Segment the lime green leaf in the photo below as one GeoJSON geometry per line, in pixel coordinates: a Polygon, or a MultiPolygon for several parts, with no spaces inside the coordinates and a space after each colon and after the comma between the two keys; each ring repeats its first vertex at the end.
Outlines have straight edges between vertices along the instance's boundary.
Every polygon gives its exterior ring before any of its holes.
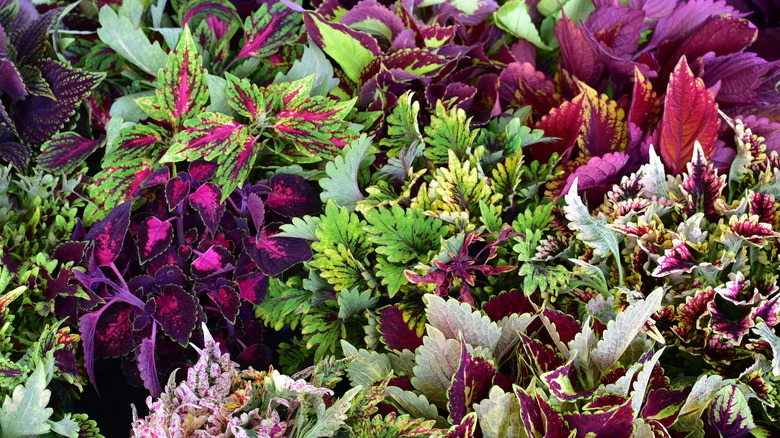
{"type": "Polygon", "coordinates": [[[449,156],[449,151],[454,151],[457,158],[463,161],[470,152],[471,146],[478,135],[478,130],[471,132],[469,128],[470,120],[464,110],[454,106],[449,112],[439,99],[434,113],[431,117],[430,125],[425,128],[427,147],[422,154],[437,163],[446,163],[449,156]]]}
{"type": "Polygon", "coordinates": [[[530,42],[540,49],[547,50],[551,50],[551,47],[543,43],[538,31],[532,21],[528,10],[528,6],[524,0],[513,0],[506,3],[497,11],[494,14],[496,25],[516,37],[524,39],[530,42]]]}
{"type": "Polygon", "coordinates": [[[369,224],[365,229],[368,233],[368,240],[377,245],[376,252],[385,256],[390,263],[405,263],[415,259],[423,258],[433,248],[437,248],[441,237],[447,234],[447,228],[443,222],[437,219],[425,216],[412,209],[405,209],[397,205],[393,205],[390,211],[382,207],[371,210],[365,213],[365,217],[369,224]]]}

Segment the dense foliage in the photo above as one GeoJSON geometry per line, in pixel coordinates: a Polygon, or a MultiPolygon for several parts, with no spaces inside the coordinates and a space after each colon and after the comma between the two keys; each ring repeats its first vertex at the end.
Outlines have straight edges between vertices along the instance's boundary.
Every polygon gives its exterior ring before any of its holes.
{"type": "Polygon", "coordinates": [[[780,296],[777,282],[780,229],[780,54],[776,45],[779,4],[736,0],[532,0],[312,0],[81,0],[0,0],[0,301],[0,435],[12,437],[40,436],[95,437],[107,435],[237,437],[615,437],[772,436],[780,431],[780,296]],[[113,386],[111,369],[122,369],[122,384],[138,385],[148,396],[146,404],[111,420],[73,407],[80,394],[113,386]]]}

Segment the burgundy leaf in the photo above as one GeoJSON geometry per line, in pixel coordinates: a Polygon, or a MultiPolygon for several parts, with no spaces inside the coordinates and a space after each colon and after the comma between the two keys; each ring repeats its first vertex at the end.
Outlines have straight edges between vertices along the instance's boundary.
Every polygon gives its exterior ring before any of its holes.
{"type": "Polygon", "coordinates": [[[232,285],[228,284],[223,284],[217,290],[209,290],[208,295],[217,306],[226,320],[234,325],[241,306],[238,294],[232,285]]]}
{"type": "Polygon", "coordinates": [[[630,108],[628,114],[628,122],[640,129],[642,133],[646,133],[650,128],[656,125],[663,108],[662,103],[656,92],[652,89],[652,85],[638,69],[634,69],[634,83],[630,108]]]}
{"type": "Polygon", "coordinates": [[[492,321],[497,322],[508,316],[513,314],[536,313],[536,306],[523,292],[516,289],[512,289],[490,297],[488,301],[484,303],[482,309],[485,313],[492,321]]]}
{"type": "Polygon", "coordinates": [[[659,265],[653,273],[653,276],[659,277],[675,273],[691,272],[694,267],[698,266],[698,263],[691,254],[686,242],[677,241],[673,248],[666,250],[666,254],[657,261],[659,265]]]}
{"type": "Polygon", "coordinates": [[[110,306],[104,306],[100,312],[103,313],[100,319],[97,323],[97,328],[95,331],[95,353],[96,357],[116,357],[123,356],[131,352],[136,346],[136,342],[133,336],[133,314],[138,308],[125,302],[118,302],[110,306]]]}
{"type": "Polygon", "coordinates": [[[527,394],[521,387],[515,386],[515,393],[518,399],[520,408],[520,417],[526,430],[534,436],[540,436],[553,438],[564,437],[568,437],[570,429],[566,425],[559,413],[552,408],[541,396],[535,393],[532,395],[527,394]]]}
{"type": "Polygon", "coordinates": [[[191,186],[189,182],[183,180],[179,177],[175,177],[168,180],[166,184],[165,194],[169,210],[173,210],[178,207],[185,198],[190,194],[191,186]]]}
{"type": "Polygon", "coordinates": [[[403,311],[394,305],[382,308],[379,312],[379,320],[380,332],[382,335],[382,340],[389,349],[399,351],[407,349],[413,352],[420,346],[424,344],[422,338],[414,330],[410,329],[409,324],[403,319],[403,311]]]}
{"type": "Polygon", "coordinates": [[[632,435],[633,429],[634,412],[630,402],[617,408],[604,412],[592,414],[568,414],[563,416],[567,424],[572,430],[577,429],[577,437],[584,437],[593,434],[596,436],[603,436],[628,437],[632,435]]]}
{"type": "Polygon", "coordinates": [[[536,128],[543,130],[546,136],[560,138],[560,140],[546,144],[539,144],[531,146],[531,154],[537,160],[544,163],[548,161],[554,152],[565,157],[577,140],[585,119],[584,104],[583,99],[576,99],[573,101],[568,101],[553,109],[536,124],[536,128]]]}
{"type": "Polygon", "coordinates": [[[477,422],[477,418],[476,413],[472,412],[464,417],[461,422],[457,425],[452,427],[444,438],[473,438],[476,430],[477,422]]]}
{"type": "Polygon", "coordinates": [[[127,232],[130,220],[131,202],[125,202],[113,210],[102,220],[92,225],[85,238],[94,242],[94,257],[99,266],[110,266],[118,256],[122,248],[126,232],[127,232]]]}
{"type": "Polygon", "coordinates": [[[700,76],[706,85],[713,86],[720,81],[720,88],[715,99],[720,103],[731,104],[748,103],[753,101],[757,95],[756,90],[761,84],[761,79],[767,72],[769,68],[769,63],[754,53],[744,52],[720,56],[704,56],[704,73],[700,76]]]}
{"type": "Polygon", "coordinates": [[[276,212],[285,216],[294,217],[300,217],[306,215],[318,215],[322,207],[322,202],[312,186],[309,184],[300,176],[292,174],[277,174],[272,177],[269,184],[272,192],[268,197],[266,201],[266,205],[276,212]]]}
{"type": "Polygon", "coordinates": [[[195,327],[198,317],[198,305],[194,297],[179,286],[173,285],[168,285],[163,288],[162,294],[154,298],[154,318],[161,326],[165,334],[175,341],[186,347],[191,334],[195,327]]]}
{"type": "Polygon", "coordinates": [[[567,18],[564,14],[555,27],[555,35],[561,47],[560,66],[575,77],[589,85],[595,85],[602,74],[604,67],[596,55],[591,48],[587,38],[582,28],[577,28],[572,21],[567,18]]]}
{"type": "Polygon", "coordinates": [[[199,159],[191,162],[188,167],[188,173],[193,180],[200,183],[212,178],[216,173],[218,167],[216,163],[199,159]]]}
{"type": "Polygon", "coordinates": [[[223,273],[234,268],[235,259],[231,253],[224,247],[217,245],[213,245],[208,250],[197,257],[191,264],[191,273],[193,277],[200,279],[223,273]]]}
{"type": "Polygon", "coordinates": [[[687,387],[683,390],[671,390],[659,389],[650,391],[647,396],[647,399],[641,413],[641,417],[646,420],[653,420],[657,421],[667,428],[671,426],[677,418],[684,403],[692,387],[687,387]]]}
{"type": "Polygon", "coordinates": [[[499,95],[502,107],[518,108],[530,104],[536,114],[543,115],[550,113],[550,111],[563,103],[562,97],[555,92],[555,86],[542,72],[536,71],[533,65],[527,62],[522,64],[518,63],[511,63],[501,72],[500,77],[499,95]]]}
{"type": "Polygon", "coordinates": [[[137,238],[140,263],[144,263],[159,255],[172,243],[173,231],[171,223],[167,221],[161,221],[155,217],[151,217],[142,223],[139,227],[137,233],[137,238]]]}
{"type": "MultiPolygon", "coordinates": [[[[644,50],[648,51],[653,49],[666,40],[673,40],[687,34],[699,26],[711,16],[717,16],[721,14],[732,14],[739,11],[737,11],[725,1],[705,0],[695,0],[697,1],[678,2],[674,2],[671,6],[677,5],[673,12],[667,14],[659,19],[650,41],[644,50]]],[[[664,10],[668,11],[670,5],[660,5],[659,10],[664,10]]],[[[649,11],[647,16],[653,16],[649,11]]]]}
{"type": "Polygon", "coordinates": [[[206,226],[211,231],[212,235],[216,234],[219,223],[225,211],[225,206],[220,202],[222,194],[221,190],[213,183],[207,182],[199,187],[195,192],[189,195],[189,199],[192,206],[199,214],[206,226]]]}

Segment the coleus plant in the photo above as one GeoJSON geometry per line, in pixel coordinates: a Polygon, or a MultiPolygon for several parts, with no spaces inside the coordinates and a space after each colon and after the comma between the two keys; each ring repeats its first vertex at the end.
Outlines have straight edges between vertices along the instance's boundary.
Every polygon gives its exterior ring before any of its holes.
{"type": "MultiPolygon", "coordinates": [[[[289,83],[284,83],[261,88],[247,80],[228,75],[228,80],[221,92],[225,94],[227,103],[238,115],[233,117],[221,112],[203,112],[210,95],[213,103],[215,94],[206,87],[205,72],[189,31],[186,27],[180,37],[176,50],[170,53],[165,67],[159,74],[160,87],[151,95],[136,100],[150,118],[151,122],[133,124],[122,129],[103,159],[103,170],[96,175],[92,195],[97,203],[88,213],[89,222],[102,216],[111,209],[135,196],[145,181],[169,170],[171,162],[205,159],[215,162],[216,170],[212,180],[221,190],[221,203],[237,188],[242,186],[260,155],[296,157],[302,161],[317,161],[335,154],[356,134],[345,120],[355,101],[338,102],[322,96],[309,96],[315,77],[311,76],[289,83]],[[268,147],[266,139],[273,139],[268,147]]],[[[56,153],[72,164],[84,158],[80,148],[58,148],[56,153]]]]}
{"type": "Polygon", "coordinates": [[[239,437],[261,436],[314,438],[332,436],[340,429],[346,426],[346,419],[355,420],[360,416],[354,414],[358,406],[364,410],[363,415],[369,415],[372,402],[376,395],[357,387],[350,390],[338,399],[330,399],[334,394],[332,387],[340,381],[349,359],[336,360],[330,358],[313,367],[291,376],[281,374],[272,368],[267,371],[257,371],[252,368],[241,370],[220,347],[204,325],[203,329],[204,347],[197,348],[198,360],[187,372],[186,379],[179,384],[172,378],[158,399],[148,398],[147,403],[150,413],[146,418],[138,418],[134,408],[132,437],[145,438],[160,438],[168,436],[239,437]]]}
{"type": "MultiPolygon", "coordinates": [[[[5,78],[0,86],[0,159],[12,164],[20,171],[25,171],[32,154],[70,123],[81,103],[100,82],[105,74],[98,72],[88,72],[73,67],[54,56],[50,56],[49,33],[63,11],[59,9],[53,9],[39,16],[31,6],[29,0],[21,0],[5,5],[2,9],[0,23],[0,68],[5,78]]],[[[73,132],[66,134],[72,142],[87,142],[91,141],[73,132]]]]}
{"type": "MultiPolygon", "coordinates": [[[[72,272],[88,295],[88,299],[62,298],[63,316],[77,319],[84,345],[85,365],[91,382],[95,384],[94,361],[96,357],[126,356],[137,363],[139,376],[153,395],[160,395],[159,374],[167,375],[173,365],[187,361],[183,350],[199,323],[208,323],[214,333],[233,348],[238,359],[246,363],[266,366],[271,354],[262,343],[262,326],[254,322],[252,306],[261,303],[265,297],[270,279],[312,255],[306,240],[278,236],[278,226],[293,217],[320,212],[321,205],[313,190],[302,177],[290,174],[277,174],[268,179],[235,191],[222,203],[223,193],[210,180],[217,172],[217,164],[197,160],[175,177],[159,176],[144,190],[144,204],[133,213],[128,200],[75,239],[89,242],[83,263],[84,271],[72,272]]],[[[87,243],[78,242],[83,252],[87,243]]]]}

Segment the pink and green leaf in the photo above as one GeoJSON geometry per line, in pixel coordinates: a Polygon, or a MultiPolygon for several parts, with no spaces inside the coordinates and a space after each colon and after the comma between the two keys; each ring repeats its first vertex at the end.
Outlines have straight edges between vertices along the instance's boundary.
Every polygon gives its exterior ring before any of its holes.
{"type": "Polygon", "coordinates": [[[192,262],[190,271],[193,277],[200,279],[206,278],[226,272],[234,268],[235,259],[231,253],[224,247],[217,245],[212,245],[207,251],[201,254],[192,262]]]}
{"type": "Polygon", "coordinates": [[[73,132],[66,132],[64,133],[59,133],[41,147],[41,152],[37,159],[39,167],[44,168],[53,173],[70,173],[98,148],[105,142],[105,136],[101,136],[96,139],[87,139],[73,132]]]}
{"type": "Polygon", "coordinates": [[[280,1],[263,2],[251,17],[247,17],[244,26],[244,44],[235,59],[250,57],[266,57],[276,52],[282,45],[293,42],[297,37],[302,14],[294,10],[280,1]]]}
{"type": "Polygon", "coordinates": [[[239,113],[255,121],[265,117],[266,109],[266,101],[259,87],[246,79],[240,79],[226,72],[227,84],[228,104],[239,113]]]}
{"type": "Polygon", "coordinates": [[[291,142],[300,150],[310,155],[329,157],[335,156],[348,143],[350,136],[345,118],[355,104],[355,99],[344,102],[337,102],[325,97],[315,96],[297,105],[285,105],[283,110],[275,114],[275,120],[273,127],[279,137],[291,142]]]}
{"type": "Polygon", "coordinates": [[[157,92],[158,100],[161,106],[161,110],[165,112],[175,131],[178,131],[185,121],[201,113],[209,97],[209,92],[205,80],[205,74],[194,42],[188,27],[185,26],[176,48],[169,56],[166,66],[161,72],[158,77],[160,85],[157,92]]]}

